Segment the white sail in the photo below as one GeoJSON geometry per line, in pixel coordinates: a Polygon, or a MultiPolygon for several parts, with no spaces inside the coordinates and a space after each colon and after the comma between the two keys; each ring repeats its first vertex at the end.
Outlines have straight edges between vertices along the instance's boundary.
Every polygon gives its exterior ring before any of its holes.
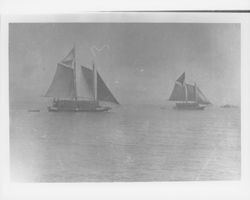
{"type": "Polygon", "coordinates": [[[185,99],[185,94],[186,96],[185,92],[185,88],[184,86],[177,83],[175,83],[174,88],[169,99],[171,101],[184,101],[185,99]]]}
{"type": "Polygon", "coordinates": [[[82,72],[77,74],[78,79],[77,83],[77,90],[79,97],[90,100],[94,101],[94,96],[93,79],[93,75],[92,70],[88,69],[87,67],[81,66],[80,71],[82,72]]]}
{"type": "Polygon", "coordinates": [[[106,101],[111,102],[116,104],[120,104],[119,103],[112,93],[107,86],[103,80],[98,72],[97,73],[97,94],[98,94],[97,96],[98,100],[102,101],[106,101]]]}
{"type": "MultiPolygon", "coordinates": [[[[113,95],[103,80],[98,72],[96,72],[97,74],[97,100],[100,101],[105,101],[114,103],[119,104],[119,103],[113,95]]],[[[94,89],[93,70],[82,66],[82,73],[88,85],[88,86],[89,91],[92,91],[93,98],[94,96],[94,89]]]]}
{"type": "Polygon", "coordinates": [[[57,69],[53,80],[45,96],[49,97],[60,98],[67,98],[72,99],[76,97],[76,95],[74,85],[74,74],[73,69],[65,66],[60,63],[57,65],[57,69]]]}
{"type": "Polygon", "coordinates": [[[75,48],[72,48],[72,49],[67,55],[61,62],[57,64],[57,69],[53,80],[45,96],[50,97],[58,98],[62,98],[73,99],[77,97],[77,93],[76,90],[74,65],[75,59],[75,48]]]}
{"type": "Polygon", "coordinates": [[[62,63],[65,65],[66,65],[73,68],[73,66],[75,59],[75,48],[73,47],[72,49],[67,55],[61,62],[62,63]]]}

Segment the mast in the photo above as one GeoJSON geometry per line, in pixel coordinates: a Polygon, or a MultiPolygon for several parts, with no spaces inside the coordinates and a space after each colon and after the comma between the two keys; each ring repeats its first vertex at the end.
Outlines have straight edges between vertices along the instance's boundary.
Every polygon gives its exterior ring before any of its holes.
{"type": "Polygon", "coordinates": [[[97,77],[96,68],[93,60],[93,79],[94,93],[94,101],[97,101],[97,77]]]}
{"type": "Polygon", "coordinates": [[[185,86],[185,100],[186,104],[188,100],[188,94],[186,82],[185,84],[184,82],[185,86]]]}
{"type": "Polygon", "coordinates": [[[75,44],[73,48],[74,50],[74,61],[73,59],[74,65],[74,69],[73,67],[74,73],[74,82],[75,96],[75,101],[77,101],[77,95],[76,80],[76,55],[75,44]]]}
{"type": "Polygon", "coordinates": [[[194,93],[195,97],[195,102],[197,102],[197,87],[195,82],[194,85],[194,91],[195,95],[194,93]]]}

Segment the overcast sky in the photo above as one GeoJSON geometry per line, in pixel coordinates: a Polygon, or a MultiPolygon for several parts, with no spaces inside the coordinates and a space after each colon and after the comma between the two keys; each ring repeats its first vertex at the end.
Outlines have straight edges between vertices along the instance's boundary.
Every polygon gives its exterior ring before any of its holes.
{"type": "Polygon", "coordinates": [[[157,104],[165,101],[169,98],[175,81],[185,70],[187,82],[196,83],[207,97],[213,104],[240,104],[240,24],[215,24],[151,23],[75,23],[71,24],[57,23],[43,23],[41,24],[11,24],[9,29],[10,95],[12,102],[25,101],[39,101],[46,92],[53,78],[56,68],[56,63],[62,59],[71,49],[75,43],[78,64],[90,66],[93,59],[97,64],[98,71],[121,104],[136,103],[142,103],[157,104]],[[107,46],[97,53],[96,58],[91,54],[90,47],[95,46],[99,47],[107,46]]]}

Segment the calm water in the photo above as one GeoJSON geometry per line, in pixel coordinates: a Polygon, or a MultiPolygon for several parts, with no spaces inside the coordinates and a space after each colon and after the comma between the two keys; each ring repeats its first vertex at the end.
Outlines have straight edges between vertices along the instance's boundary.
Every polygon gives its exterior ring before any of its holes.
{"type": "Polygon", "coordinates": [[[55,182],[109,181],[184,181],[207,180],[235,180],[240,179],[240,109],[236,108],[225,109],[217,107],[211,107],[203,111],[180,111],[174,110],[170,107],[162,108],[158,106],[139,106],[122,106],[114,108],[111,112],[97,113],[58,113],[48,112],[44,109],[39,112],[29,112],[25,110],[11,110],[10,139],[11,176],[14,181],[55,182]]]}

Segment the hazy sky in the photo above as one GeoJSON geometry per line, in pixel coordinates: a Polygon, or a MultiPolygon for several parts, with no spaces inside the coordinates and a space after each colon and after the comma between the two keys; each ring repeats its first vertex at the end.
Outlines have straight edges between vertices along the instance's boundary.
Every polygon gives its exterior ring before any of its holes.
{"type": "Polygon", "coordinates": [[[68,24],[60,23],[22,24],[10,24],[9,38],[10,84],[10,96],[12,102],[25,101],[39,101],[46,92],[53,78],[56,68],[56,63],[62,59],[71,49],[75,43],[78,63],[90,67],[93,58],[97,64],[98,71],[121,104],[134,103],[146,103],[155,104],[162,103],[168,99],[173,88],[175,80],[185,71],[187,82],[196,83],[207,97],[213,104],[223,104],[227,103],[240,104],[240,24],[217,24],[149,23],[74,23],[68,24]],[[101,47],[107,45],[102,51],[98,52],[97,57],[93,57],[90,50],[92,46],[101,47]]]}

